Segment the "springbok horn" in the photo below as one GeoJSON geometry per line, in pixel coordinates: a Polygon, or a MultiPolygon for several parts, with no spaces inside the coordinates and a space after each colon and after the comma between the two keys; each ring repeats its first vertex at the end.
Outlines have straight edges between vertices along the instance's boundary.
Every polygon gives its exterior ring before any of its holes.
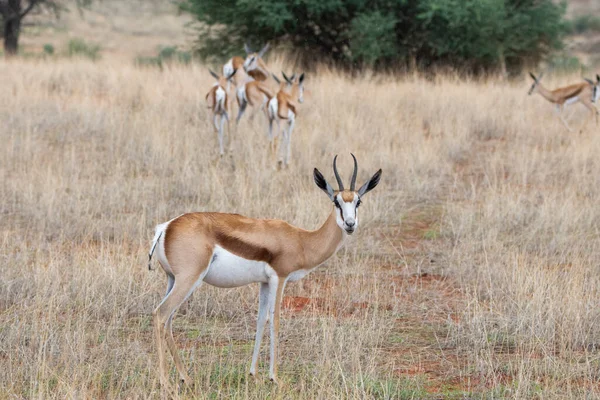
{"type": "Polygon", "coordinates": [[[269,48],[269,43],[267,43],[260,51],[258,55],[261,59],[263,57],[265,53],[269,48]]]}
{"type": "Polygon", "coordinates": [[[353,174],[351,179],[351,183],[350,190],[353,191],[355,190],[355,185],[357,176],[358,168],[356,157],[351,153],[352,156],[354,161],[354,169],[353,174]]]}
{"type": "Polygon", "coordinates": [[[339,189],[339,191],[343,191],[344,189],[343,182],[338,172],[336,164],[337,154],[334,158],[333,162],[333,166],[335,177],[338,183],[339,189]]]}

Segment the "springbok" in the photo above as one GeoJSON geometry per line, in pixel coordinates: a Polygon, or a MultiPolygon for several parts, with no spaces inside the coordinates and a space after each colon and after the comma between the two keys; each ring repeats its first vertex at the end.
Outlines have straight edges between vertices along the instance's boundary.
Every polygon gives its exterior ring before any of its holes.
{"type": "MultiPolygon", "coordinates": [[[[248,105],[255,107],[257,106],[264,110],[266,115],[267,115],[265,106],[268,100],[273,97],[273,93],[270,89],[264,82],[253,80],[249,80],[236,90],[236,97],[238,105],[238,114],[236,118],[236,122],[238,124],[248,105]]],[[[254,116],[252,114],[250,118],[254,116]]]]}
{"type": "Polygon", "coordinates": [[[294,128],[298,110],[298,103],[303,103],[304,81],[304,72],[297,78],[295,73],[290,80],[282,71],[282,74],[286,83],[282,82],[274,75],[273,76],[276,82],[280,84],[279,90],[275,96],[269,99],[267,103],[267,116],[269,121],[268,136],[272,146],[275,138],[273,134],[273,122],[277,121],[278,131],[282,132],[282,140],[279,151],[279,165],[289,166],[289,161],[291,154],[291,137],[294,128]],[[287,120],[287,128],[281,129],[280,120],[287,120]]]}
{"type": "Polygon", "coordinates": [[[378,171],[356,191],[355,186],[358,170],[357,160],[353,154],[354,168],[349,190],[345,189],[336,166],[337,155],[333,161],[333,169],[339,188],[336,192],[316,167],[313,172],[314,183],[324,191],[332,202],[332,211],[322,226],[314,231],[303,230],[280,220],[253,219],[241,215],[212,212],[201,212],[184,214],[157,226],[149,256],[149,267],[155,249],[160,263],[167,276],[167,294],[153,312],[155,338],[159,357],[159,369],[161,385],[169,387],[163,348],[165,338],[182,382],[191,382],[179,356],[172,333],[173,314],[202,282],[221,288],[232,288],[260,282],[259,305],[255,341],[250,370],[250,375],[256,375],[261,342],[266,321],[270,319],[270,363],[269,378],[277,384],[279,316],[284,288],[287,282],[298,281],[327,260],[340,248],[347,236],[353,234],[359,225],[357,210],[365,194],[375,188],[380,180],[382,169],[378,171]]]}
{"type": "Polygon", "coordinates": [[[529,74],[534,81],[528,93],[530,95],[534,93],[538,93],[547,100],[556,105],[556,111],[561,121],[569,132],[573,132],[564,118],[562,113],[567,105],[569,105],[581,102],[590,112],[583,124],[580,131],[584,131],[591,117],[595,115],[596,125],[598,122],[598,111],[593,103],[597,100],[598,92],[598,85],[600,85],[600,76],[596,76],[598,80],[596,84],[588,79],[584,82],[555,89],[551,91],[546,88],[540,83],[543,73],[538,78],[532,73],[529,74]]]}
{"type": "Polygon", "coordinates": [[[228,133],[229,131],[229,109],[230,103],[228,94],[232,77],[236,74],[235,68],[229,75],[223,76],[219,76],[211,70],[209,70],[210,73],[217,81],[207,94],[206,99],[208,106],[211,110],[213,115],[213,122],[215,130],[218,134],[218,138],[221,157],[224,153],[223,136],[223,125],[226,120],[228,123],[228,133]],[[217,122],[217,118],[219,118],[220,122],[217,122]]]}
{"type": "Polygon", "coordinates": [[[228,60],[223,66],[223,75],[228,76],[235,70],[233,81],[235,88],[247,81],[249,76],[258,81],[265,81],[269,75],[267,67],[262,58],[268,49],[270,44],[266,44],[258,53],[252,51],[246,43],[244,48],[247,55],[245,59],[239,56],[235,56],[228,60]]]}

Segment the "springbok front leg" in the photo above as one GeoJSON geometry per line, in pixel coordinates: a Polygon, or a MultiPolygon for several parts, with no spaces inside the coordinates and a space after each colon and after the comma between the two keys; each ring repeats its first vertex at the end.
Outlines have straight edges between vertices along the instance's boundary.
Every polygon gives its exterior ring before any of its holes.
{"type": "Polygon", "coordinates": [[[278,357],[278,346],[279,324],[280,311],[283,292],[285,284],[285,278],[276,278],[269,281],[271,310],[270,311],[270,365],[269,376],[271,381],[278,383],[277,377],[278,367],[277,363],[278,357]]]}
{"type": "Polygon", "coordinates": [[[584,123],[581,128],[580,133],[584,131],[589,123],[590,119],[595,118],[595,123],[597,127],[598,123],[598,113],[599,113],[597,109],[593,103],[585,101],[582,101],[582,103],[590,112],[590,113],[584,122],[584,123]]]}
{"type": "Polygon", "coordinates": [[[269,303],[269,296],[270,292],[268,283],[260,283],[259,306],[255,342],[251,366],[250,371],[250,375],[255,376],[257,371],[261,344],[264,333],[264,329],[267,319],[269,311],[271,307],[269,303]]]}

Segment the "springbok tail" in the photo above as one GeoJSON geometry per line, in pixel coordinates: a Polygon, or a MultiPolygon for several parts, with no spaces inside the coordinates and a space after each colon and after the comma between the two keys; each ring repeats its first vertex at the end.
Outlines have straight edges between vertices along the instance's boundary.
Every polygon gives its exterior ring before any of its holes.
{"type": "Polygon", "coordinates": [[[151,248],[148,255],[148,270],[152,270],[151,263],[151,259],[157,245],[160,238],[164,232],[163,226],[159,226],[156,230],[151,248]]]}

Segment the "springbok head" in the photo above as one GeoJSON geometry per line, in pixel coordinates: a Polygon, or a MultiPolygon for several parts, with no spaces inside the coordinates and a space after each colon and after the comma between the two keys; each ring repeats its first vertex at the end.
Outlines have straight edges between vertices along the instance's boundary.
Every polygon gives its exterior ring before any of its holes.
{"type": "Polygon", "coordinates": [[[227,76],[220,76],[213,71],[209,69],[209,73],[216,79],[218,85],[228,90],[230,89],[230,85],[233,77],[236,73],[237,69],[233,69],[233,71],[227,76]]]}
{"type": "Polygon", "coordinates": [[[587,78],[583,79],[590,84],[592,88],[592,102],[596,104],[596,102],[600,96],[600,75],[596,74],[596,82],[593,81],[587,78]]]}
{"type": "MultiPolygon", "coordinates": [[[[286,83],[287,83],[286,88],[291,89],[290,94],[295,97],[297,96],[297,100],[299,103],[303,103],[303,98],[304,88],[303,84],[305,76],[303,72],[298,78],[295,73],[291,77],[287,77],[287,76],[282,70],[282,75],[286,83]]],[[[278,77],[274,74],[272,74],[273,79],[280,85],[280,89],[283,89],[284,87],[278,77]]]]}
{"type": "Polygon", "coordinates": [[[377,186],[380,180],[382,170],[380,169],[364,184],[356,191],[355,187],[358,170],[357,160],[353,154],[351,154],[354,160],[354,169],[350,185],[350,189],[345,189],[341,178],[338,172],[336,164],[337,154],[334,158],[333,163],[333,169],[339,188],[336,192],[328,182],[327,182],[320,171],[316,167],[314,170],[314,180],[317,186],[326,193],[334,204],[336,212],[336,221],[338,226],[348,234],[353,234],[358,226],[358,218],[357,209],[361,204],[363,196],[377,186]]]}
{"type": "Polygon", "coordinates": [[[534,74],[530,72],[529,74],[534,81],[528,93],[530,95],[534,93],[535,93],[542,78],[544,74],[545,73],[540,74],[539,78],[534,75],[534,74]]]}
{"type": "Polygon", "coordinates": [[[266,52],[270,48],[268,43],[258,52],[253,52],[246,43],[244,47],[247,55],[243,65],[244,71],[255,79],[258,80],[266,80],[268,77],[268,69],[262,58],[266,52]]]}

